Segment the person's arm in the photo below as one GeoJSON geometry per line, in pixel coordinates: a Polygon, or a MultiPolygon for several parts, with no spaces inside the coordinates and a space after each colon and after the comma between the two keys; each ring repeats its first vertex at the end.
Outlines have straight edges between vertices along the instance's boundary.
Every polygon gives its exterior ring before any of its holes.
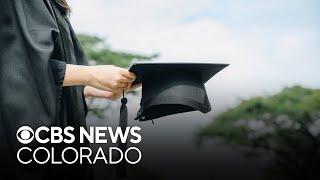
{"type": "Polygon", "coordinates": [[[112,65],[88,66],[75,65],[67,64],[66,66],[65,75],[63,83],[63,86],[67,86],[84,85],[93,87],[102,90],[112,92],[117,92],[128,89],[131,83],[135,78],[135,74],[123,68],[116,67],[112,65]]]}
{"type": "Polygon", "coordinates": [[[90,77],[91,75],[89,66],[67,64],[66,67],[65,74],[63,82],[63,86],[70,86],[83,85],[87,85],[92,77],[90,77]]]}

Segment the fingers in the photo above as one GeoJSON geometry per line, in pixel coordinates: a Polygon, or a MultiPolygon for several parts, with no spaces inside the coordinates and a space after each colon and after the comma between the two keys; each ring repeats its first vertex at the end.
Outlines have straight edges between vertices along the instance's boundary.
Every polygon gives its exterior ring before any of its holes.
{"type": "Polygon", "coordinates": [[[123,78],[120,78],[119,82],[125,83],[129,83],[133,81],[133,80],[125,77],[121,77],[123,78]]]}
{"type": "Polygon", "coordinates": [[[131,72],[127,69],[122,68],[111,65],[103,65],[99,66],[95,66],[92,70],[91,74],[94,78],[87,84],[101,90],[110,91],[110,92],[117,91],[122,90],[120,91],[126,90],[131,88],[131,83],[135,80],[136,76],[135,74],[131,72]]]}
{"type": "Polygon", "coordinates": [[[136,75],[128,70],[129,69],[119,68],[119,74],[120,76],[118,78],[119,82],[129,83],[133,81],[136,77],[136,75]]]}
{"type": "Polygon", "coordinates": [[[121,75],[118,80],[118,84],[114,87],[117,88],[122,88],[126,90],[126,89],[130,89],[131,87],[132,82],[135,80],[136,76],[135,74],[131,72],[126,69],[124,69],[120,68],[120,75],[121,75]]]}
{"type": "Polygon", "coordinates": [[[142,83],[140,83],[132,85],[133,81],[126,83],[120,83],[122,84],[118,86],[117,89],[119,89],[127,91],[136,89],[142,86],[142,83]]]}
{"type": "Polygon", "coordinates": [[[108,99],[114,101],[120,98],[121,98],[122,94],[122,89],[118,89],[120,90],[109,92],[111,91],[106,91],[87,86],[87,91],[91,91],[90,93],[90,97],[101,98],[108,99]]]}
{"type": "Polygon", "coordinates": [[[122,82],[118,83],[118,85],[114,88],[118,88],[116,89],[121,88],[127,88],[130,83],[127,83],[122,82]]]}
{"type": "Polygon", "coordinates": [[[121,98],[122,94],[122,90],[120,91],[116,91],[110,92],[106,91],[105,93],[105,97],[104,98],[108,99],[113,101],[121,98]]]}
{"type": "Polygon", "coordinates": [[[101,90],[90,86],[86,86],[84,90],[84,93],[86,97],[90,97],[103,98],[107,98],[108,100],[109,96],[111,96],[112,92],[101,90]]]}
{"type": "MultiPolygon", "coordinates": [[[[128,83],[126,87],[124,88],[118,88],[108,91],[103,90],[88,86],[85,87],[85,94],[87,94],[87,97],[91,96],[89,97],[103,98],[108,99],[113,101],[118,99],[122,97],[122,93],[124,89],[126,92],[137,88],[141,86],[141,83],[133,85],[131,84],[133,83],[128,83]]],[[[123,85],[124,87],[124,84],[123,85]]]]}
{"type": "Polygon", "coordinates": [[[132,85],[132,81],[129,85],[128,83],[128,85],[125,89],[121,89],[126,91],[125,92],[131,91],[136,89],[142,86],[142,83],[140,83],[132,85]]]}
{"type": "Polygon", "coordinates": [[[120,74],[125,77],[130,79],[133,80],[136,78],[136,75],[128,70],[126,69],[121,69],[121,70],[120,74]]]}
{"type": "Polygon", "coordinates": [[[130,89],[132,85],[132,81],[129,83],[128,84],[126,88],[126,90],[130,89]]]}

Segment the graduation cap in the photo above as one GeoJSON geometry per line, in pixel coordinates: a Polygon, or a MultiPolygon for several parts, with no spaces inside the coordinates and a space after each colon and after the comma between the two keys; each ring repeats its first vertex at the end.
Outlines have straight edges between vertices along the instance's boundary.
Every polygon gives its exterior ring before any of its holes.
{"type": "Polygon", "coordinates": [[[169,115],[197,110],[203,113],[211,112],[211,107],[204,84],[214,75],[227,66],[227,64],[192,63],[136,63],[131,66],[130,71],[136,74],[137,78],[134,83],[142,83],[142,96],[140,105],[140,109],[135,119],[141,121],[151,120],[154,119],[169,115]]]}
{"type": "MultiPolygon", "coordinates": [[[[228,64],[196,63],[134,63],[129,70],[129,71],[136,74],[136,79],[132,84],[142,83],[142,96],[140,104],[140,108],[135,119],[141,121],[151,120],[169,115],[199,110],[198,111],[205,113],[211,111],[211,107],[204,84],[212,77],[227,66],[228,64]]],[[[124,96],[121,100],[120,119],[120,127],[124,130],[127,126],[127,108],[125,105],[128,101],[124,96]]],[[[121,168],[117,168],[117,176],[125,176],[125,164],[120,165],[121,168]]],[[[120,149],[126,149],[126,143],[119,143],[120,149]]]]}

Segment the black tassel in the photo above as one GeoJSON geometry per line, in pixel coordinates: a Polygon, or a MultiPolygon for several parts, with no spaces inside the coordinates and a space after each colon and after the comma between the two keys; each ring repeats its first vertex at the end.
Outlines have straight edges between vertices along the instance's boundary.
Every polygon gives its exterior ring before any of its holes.
{"type": "MultiPolygon", "coordinates": [[[[123,92],[123,96],[121,100],[120,115],[119,125],[121,128],[123,133],[124,132],[125,132],[127,126],[128,110],[126,105],[127,103],[127,98],[124,97],[124,90],[123,92]]],[[[123,178],[127,177],[127,172],[126,161],[123,159],[118,165],[116,169],[116,175],[117,177],[121,177],[123,178]]],[[[118,144],[118,146],[120,150],[124,153],[127,149],[127,143],[122,143],[119,139],[118,144]]]]}

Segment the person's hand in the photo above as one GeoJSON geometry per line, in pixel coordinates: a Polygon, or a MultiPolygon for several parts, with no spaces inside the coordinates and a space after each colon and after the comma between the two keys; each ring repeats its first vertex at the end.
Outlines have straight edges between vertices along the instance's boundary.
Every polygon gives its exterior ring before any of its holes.
{"type": "Polygon", "coordinates": [[[132,81],[136,78],[135,74],[131,72],[130,72],[126,69],[118,67],[111,65],[102,65],[98,66],[90,66],[89,69],[89,78],[86,84],[87,85],[94,87],[101,90],[107,91],[110,93],[114,93],[116,94],[123,91],[124,90],[128,90],[131,86],[132,81]]]}
{"type": "MultiPolygon", "coordinates": [[[[86,86],[84,90],[84,93],[85,97],[90,97],[103,98],[111,100],[116,100],[122,97],[122,91],[115,91],[111,92],[98,89],[90,86],[86,86]]],[[[132,86],[130,83],[130,87],[125,90],[128,91],[129,91],[137,88],[141,86],[141,84],[136,84],[132,86]]]]}
{"type": "Polygon", "coordinates": [[[63,83],[63,86],[71,86],[82,85],[94,87],[98,89],[110,92],[116,94],[124,90],[128,90],[131,86],[131,84],[136,77],[135,74],[126,69],[110,65],[87,66],[67,64],[66,67],[65,75],[63,83]]]}

